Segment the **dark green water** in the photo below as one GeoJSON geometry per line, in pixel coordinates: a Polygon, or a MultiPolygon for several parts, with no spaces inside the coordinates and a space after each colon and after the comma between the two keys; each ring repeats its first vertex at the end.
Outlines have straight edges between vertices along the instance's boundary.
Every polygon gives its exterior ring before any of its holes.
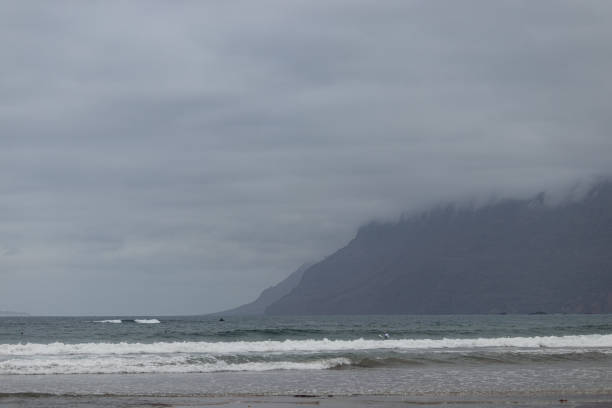
{"type": "Polygon", "coordinates": [[[194,316],[152,317],[133,316],[127,317],[108,316],[88,317],[0,317],[0,344],[61,342],[66,343],[117,342],[137,342],[150,343],[154,342],[199,341],[215,342],[226,341],[242,341],[327,339],[334,340],[377,339],[381,333],[388,332],[393,339],[485,338],[510,337],[559,336],[591,334],[612,334],[612,315],[475,315],[443,316],[409,316],[327,316],[303,317],[224,317],[224,321],[219,321],[219,317],[194,316]],[[155,321],[159,323],[136,323],[136,320],[155,321]]]}

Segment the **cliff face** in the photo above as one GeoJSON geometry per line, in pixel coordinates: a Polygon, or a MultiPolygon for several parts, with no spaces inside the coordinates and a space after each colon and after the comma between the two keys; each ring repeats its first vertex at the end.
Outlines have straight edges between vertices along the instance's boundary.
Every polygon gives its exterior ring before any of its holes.
{"type": "Polygon", "coordinates": [[[439,208],[394,224],[373,224],[363,227],[348,245],[306,271],[300,283],[286,296],[271,304],[266,310],[267,314],[370,314],[483,313],[520,313],[545,312],[612,313],[612,183],[605,182],[594,186],[581,201],[552,206],[544,205],[542,194],[530,200],[509,200],[477,209],[439,208]]]}
{"type": "Polygon", "coordinates": [[[263,315],[268,306],[289,293],[300,281],[304,272],[311,264],[303,264],[302,266],[292,273],[285,279],[276,285],[268,288],[263,291],[256,300],[247,304],[228,310],[216,313],[214,315],[263,315]]]}

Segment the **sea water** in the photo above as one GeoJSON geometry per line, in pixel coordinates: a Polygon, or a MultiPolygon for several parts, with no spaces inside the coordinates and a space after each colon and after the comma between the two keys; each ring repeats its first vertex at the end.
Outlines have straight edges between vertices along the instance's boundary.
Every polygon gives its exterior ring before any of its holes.
{"type": "Polygon", "coordinates": [[[236,395],[394,395],[432,400],[476,396],[547,396],[562,398],[567,395],[612,395],[612,315],[551,315],[421,316],[396,316],[252,317],[185,316],[14,317],[0,318],[0,396],[27,395],[213,396],[236,395]]]}

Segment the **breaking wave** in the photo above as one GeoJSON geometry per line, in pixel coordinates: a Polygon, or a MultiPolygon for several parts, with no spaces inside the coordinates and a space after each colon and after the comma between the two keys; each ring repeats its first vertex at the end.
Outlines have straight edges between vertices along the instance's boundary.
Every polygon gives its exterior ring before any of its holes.
{"type": "Polygon", "coordinates": [[[157,324],[161,322],[157,319],[135,319],[134,322],[144,324],[157,324]]]}
{"type": "Polygon", "coordinates": [[[414,366],[442,364],[473,365],[529,363],[551,363],[569,361],[603,361],[608,362],[612,360],[612,334],[531,337],[512,337],[457,339],[403,339],[383,340],[365,339],[343,340],[317,340],[184,342],[128,343],[50,343],[0,344],[0,375],[93,374],[179,373],[239,371],[357,369],[402,366],[414,366]]]}
{"type": "Polygon", "coordinates": [[[195,373],[245,371],[298,370],[324,370],[352,363],[347,358],[341,358],[321,359],[301,362],[291,361],[268,361],[233,363],[223,361],[201,362],[195,361],[183,356],[171,357],[149,356],[129,359],[119,357],[99,359],[84,359],[54,358],[31,360],[12,360],[0,362],[0,374],[13,375],[83,374],[133,374],[156,373],[195,373]]]}
{"type": "Polygon", "coordinates": [[[121,323],[132,323],[149,324],[153,324],[162,323],[157,319],[109,319],[105,320],[101,320],[93,321],[95,323],[112,323],[116,324],[121,323]]]}
{"type": "Polygon", "coordinates": [[[575,348],[579,349],[600,348],[612,348],[612,334],[593,334],[589,335],[483,338],[465,339],[404,339],[382,340],[366,339],[344,340],[307,340],[208,342],[193,342],[117,343],[87,343],[69,344],[58,342],[47,344],[32,343],[20,344],[0,344],[0,357],[15,355],[27,356],[40,355],[122,355],[127,354],[206,353],[218,355],[229,354],[260,353],[340,352],[345,351],[390,350],[450,350],[500,348],[536,349],[559,348],[575,348]]]}

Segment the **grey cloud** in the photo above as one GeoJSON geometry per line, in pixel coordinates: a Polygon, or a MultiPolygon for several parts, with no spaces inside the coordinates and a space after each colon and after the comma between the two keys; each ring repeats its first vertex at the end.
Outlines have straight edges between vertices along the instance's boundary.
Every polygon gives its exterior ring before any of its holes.
{"type": "Polygon", "coordinates": [[[610,4],[603,2],[526,2],[334,1],[322,3],[299,1],[81,3],[68,1],[50,4],[44,2],[2,3],[0,14],[0,252],[0,308],[37,313],[192,313],[216,311],[250,299],[304,262],[318,260],[346,243],[361,224],[373,219],[392,219],[441,201],[531,194],[541,189],[556,189],[612,172],[610,125],[610,4]]]}

